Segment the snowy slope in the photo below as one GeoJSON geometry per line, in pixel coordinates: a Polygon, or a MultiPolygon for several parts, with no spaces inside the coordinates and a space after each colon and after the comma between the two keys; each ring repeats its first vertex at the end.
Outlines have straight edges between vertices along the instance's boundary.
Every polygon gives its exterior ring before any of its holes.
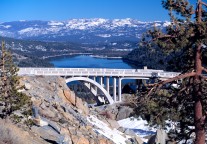
{"type": "Polygon", "coordinates": [[[131,117],[129,118],[128,118],[118,121],[119,125],[125,128],[131,129],[132,130],[140,137],[141,137],[144,142],[146,142],[149,140],[142,138],[149,135],[155,134],[156,130],[156,129],[149,126],[146,120],[144,120],[140,118],[137,118],[131,117]]]}
{"type": "Polygon", "coordinates": [[[88,121],[97,127],[97,129],[94,129],[94,130],[103,135],[114,142],[114,143],[119,144],[126,144],[126,142],[125,142],[129,137],[130,139],[130,136],[126,137],[125,137],[123,133],[115,129],[111,129],[108,125],[100,120],[94,116],[91,115],[91,116],[87,118],[88,121]]]}
{"type": "Polygon", "coordinates": [[[159,21],[151,22],[141,22],[135,19],[125,18],[127,19],[111,19],[95,18],[93,19],[72,19],[65,21],[24,21],[4,22],[0,24],[0,36],[4,36],[9,37],[21,39],[43,40],[50,41],[61,41],[80,42],[84,43],[85,42],[89,43],[93,42],[97,43],[97,42],[120,41],[128,41],[126,40],[136,41],[140,38],[143,32],[154,27],[154,24],[160,28],[164,28],[170,24],[169,22],[163,22],[159,21]]]}

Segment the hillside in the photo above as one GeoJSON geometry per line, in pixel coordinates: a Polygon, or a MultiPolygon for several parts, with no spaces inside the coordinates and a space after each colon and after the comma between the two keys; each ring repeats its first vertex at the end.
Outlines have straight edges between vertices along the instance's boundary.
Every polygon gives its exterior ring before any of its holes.
{"type": "Polygon", "coordinates": [[[118,143],[123,144],[142,143],[142,139],[137,136],[124,133],[124,128],[120,127],[118,123],[115,120],[106,118],[102,114],[97,111],[92,107],[89,108],[87,104],[79,98],[71,91],[68,88],[66,84],[64,79],[59,77],[46,77],[38,76],[28,77],[29,76],[20,78],[20,85],[25,87],[20,91],[26,94],[31,98],[32,104],[32,117],[24,114],[26,113],[22,110],[14,111],[12,117],[16,119],[15,123],[7,121],[0,120],[0,124],[5,124],[1,128],[1,136],[0,141],[4,141],[8,140],[12,143],[18,143],[16,144],[27,143],[33,143],[37,144],[41,143],[66,144],[107,144],[118,143]],[[3,134],[6,130],[10,132],[6,135],[3,134]],[[119,127],[123,132],[117,130],[119,127]],[[18,134],[22,132],[22,135],[18,134]]]}
{"type": "Polygon", "coordinates": [[[105,49],[102,48],[102,45],[88,45],[86,48],[84,45],[75,43],[65,42],[48,42],[29,40],[22,40],[5,37],[0,37],[0,41],[4,40],[6,43],[6,48],[10,50],[13,53],[14,61],[19,67],[53,67],[53,65],[49,63],[47,58],[66,55],[68,56],[72,56],[78,54],[86,54],[99,55],[111,57],[121,57],[127,54],[129,51],[122,50],[118,49],[109,48],[105,49]]]}

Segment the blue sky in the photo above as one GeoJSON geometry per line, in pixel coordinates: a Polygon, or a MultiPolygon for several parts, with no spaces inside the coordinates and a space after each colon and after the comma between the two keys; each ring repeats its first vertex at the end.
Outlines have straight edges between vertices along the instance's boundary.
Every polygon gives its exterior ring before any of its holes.
{"type": "Polygon", "coordinates": [[[162,8],[161,4],[161,0],[0,0],[0,21],[3,22],[13,21],[20,20],[66,20],[74,18],[105,18],[109,19],[120,18],[133,18],[137,19],[141,21],[153,21],[158,20],[162,21],[169,20],[168,13],[165,9],[162,8]]]}

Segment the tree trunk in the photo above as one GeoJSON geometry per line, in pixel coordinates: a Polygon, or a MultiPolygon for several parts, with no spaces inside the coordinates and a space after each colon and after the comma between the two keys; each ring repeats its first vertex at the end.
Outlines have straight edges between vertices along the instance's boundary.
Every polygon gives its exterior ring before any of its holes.
{"type": "Polygon", "coordinates": [[[194,78],[194,92],[193,96],[195,101],[194,110],[195,114],[194,116],[195,130],[196,138],[195,143],[198,144],[205,144],[205,134],[204,119],[205,121],[202,110],[201,98],[202,94],[201,87],[201,81],[200,76],[202,73],[201,56],[201,45],[200,43],[196,50],[196,57],[195,66],[196,74],[194,78]]]}
{"type": "MultiPolygon", "coordinates": [[[[205,119],[203,115],[201,100],[202,93],[201,88],[201,80],[200,76],[202,73],[202,68],[201,51],[202,43],[199,43],[196,49],[195,62],[195,70],[196,74],[194,78],[194,90],[193,97],[195,101],[194,110],[195,114],[194,115],[195,131],[196,137],[195,144],[205,144],[205,126],[204,128],[205,119]]],[[[197,11],[196,15],[197,17],[197,21],[198,25],[202,22],[202,18],[201,20],[202,14],[202,5],[201,0],[198,0],[197,11]]],[[[199,32],[197,36],[199,37],[199,32]]]]}

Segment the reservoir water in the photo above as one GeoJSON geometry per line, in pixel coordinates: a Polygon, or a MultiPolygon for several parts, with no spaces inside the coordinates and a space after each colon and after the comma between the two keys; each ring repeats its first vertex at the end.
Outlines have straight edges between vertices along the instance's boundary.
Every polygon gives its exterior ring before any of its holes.
{"type": "Polygon", "coordinates": [[[125,69],[131,69],[132,67],[126,63],[121,60],[123,59],[107,58],[102,58],[92,57],[88,55],[79,55],[75,56],[68,56],[58,57],[50,59],[50,61],[55,67],[64,68],[108,68],[125,69]]]}
{"type": "MultiPolygon", "coordinates": [[[[78,55],[74,56],[64,56],[52,58],[50,60],[51,63],[54,64],[55,67],[62,68],[103,68],[120,69],[131,69],[133,68],[122,60],[123,59],[117,58],[102,58],[92,57],[88,55],[78,55]]],[[[128,83],[133,84],[135,83],[135,80],[128,79],[124,79],[123,81],[122,79],[122,84],[124,85],[128,83]]],[[[73,85],[79,83],[77,82],[72,82],[67,86],[73,85]]],[[[110,84],[112,84],[112,78],[110,78],[110,84]]],[[[75,88],[69,87],[72,89],[74,89],[75,88]]]]}

